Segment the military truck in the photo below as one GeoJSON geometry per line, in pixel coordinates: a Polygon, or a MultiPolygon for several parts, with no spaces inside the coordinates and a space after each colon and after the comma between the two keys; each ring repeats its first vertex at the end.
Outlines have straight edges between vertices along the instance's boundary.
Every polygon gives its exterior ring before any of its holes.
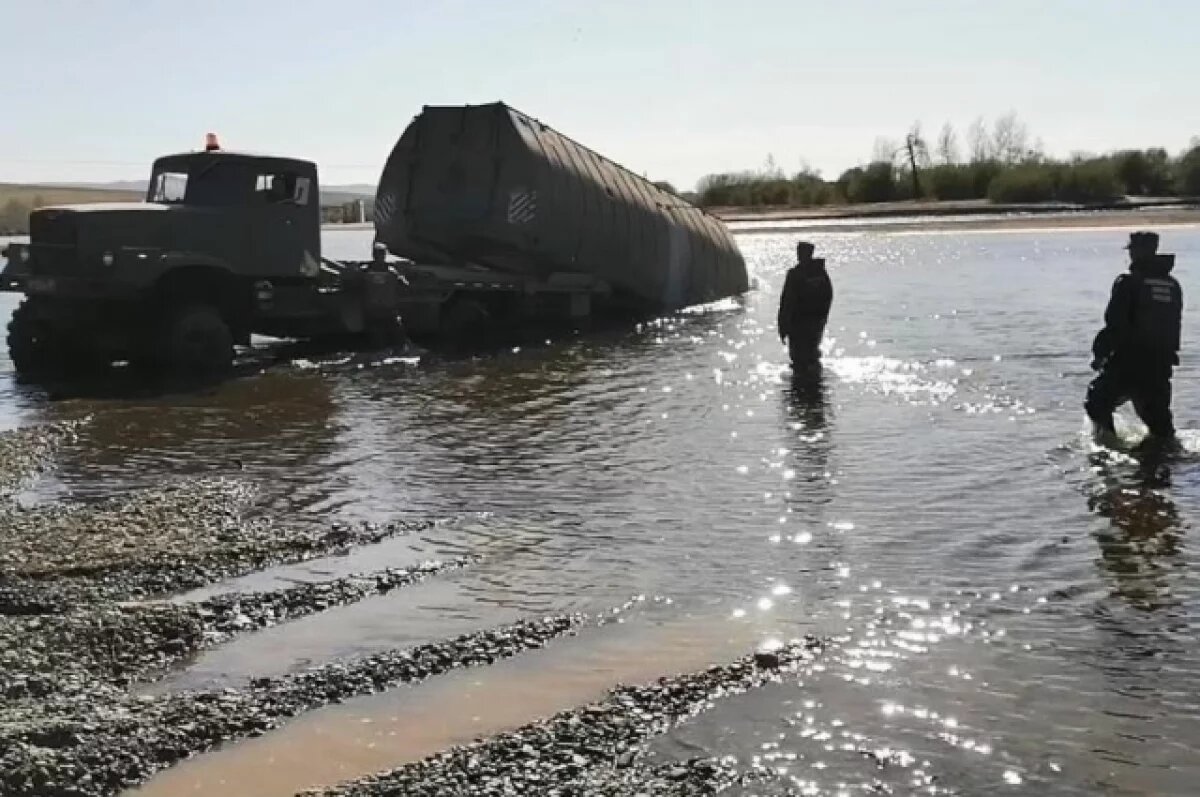
{"type": "Polygon", "coordinates": [[[10,244],[0,289],[25,293],[8,326],[8,348],[17,373],[77,372],[124,361],[139,366],[202,375],[218,375],[231,367],[235,345],[249,345],[251,333],[304,337],[385,333],[395,326],[396,308],[387,304],[394,273],[338,266],[321,260],[317,168],[309,161],[223,151],[212,136],[203,151],[162,157],[153,163],[146,201],[41,208],[30,214],[30,244],[10,244]]]}
{"type": "Polygon", "coordinates": [[[732,295],[748,287],[744,261],[721,222],[525,115],[500,103],[477,107],[425,108],[405,130],[382,174],[375,206],[375,238],[370,261],[338,262],[322,256],[318,170],[309,160],[225,151],[211,133],[202,151],[165,156],[154,161],[145,201],[42,208],[30,216],[30,243],[9,245],[0,290],[24,293],[7,331],[11,358],[19,374],[68,373],[120,363],[184,375],[218,376],[230,369],[236,346],[249,346],[252,334],[356,346],[393,343],[403,331],[420,342],[480,337],[533,324],[583,324],[597,315],[656,312],[732,295]]]}

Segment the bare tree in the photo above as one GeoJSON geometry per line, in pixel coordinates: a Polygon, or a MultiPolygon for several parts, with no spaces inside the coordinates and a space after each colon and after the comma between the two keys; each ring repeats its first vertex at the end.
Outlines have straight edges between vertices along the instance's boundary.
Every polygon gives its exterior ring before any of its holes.
{"type": "Polygon", "coordinates": [[[921,125],[919,121],[913,124],[905,139],[904,147],[907,151],[911,172],[911,176],[913,187],[913,197],[917,200],[921,195],[918,161],[925,164],[929,161],[927,146],[921,134],[921,125]]]}
{"type": "Polygon", "coordinates": [[[957,136],[955,130],[950,122],[946,122],[943,126],[937,139],[936,150],[940,162],[947,165],[955,163],[959,160],[959,156],[957,136]]]}
{"type": "Polygon", "coordinates": [[[799,160],[799,169],[796,176],[802,176],[815,178],[819,179],[821,174],[820,169],[814,169],[809,161],[802,156],[799,160]]]}
{"type": "Polygon", "coordinates": [[[772,153],[768,155],[763,167],[762,176],[768,178],[779,178],[783,176],[782,171],[779,167],[772,153]]]}
{"type": "Polygon", "coordinates": [[[1027,153],[1028,145],[1028,132],[1025,124],[1019,121],[1015,112],[1011,111],[995,121],[992,137],[992,149],[996,157],[1004,163],[1016,163],[1024,159],[1027,153]]]}
{"type": "Polygon", "coordinates": [[[971,161],[977,163],[989,160],[992,154],[991,149],[991,143],[982,117],[978,117],[969,126],[967,135],[971,161]]]}
{"type": "Polygon", "coordinates": [[[900,148],[895,140],[883,137],[879,137],[875,141],[873,148],[871,162],[880,162],[893,163],[896,155],[900,148]]]}
{"type": "Polygon", "coordinates": [[[1045,149],[1043,140],[1039,137],[1029,147],[1025,155],[1025,160],[1033,162],[1042,162],[1045,158],[1045,149]]]}

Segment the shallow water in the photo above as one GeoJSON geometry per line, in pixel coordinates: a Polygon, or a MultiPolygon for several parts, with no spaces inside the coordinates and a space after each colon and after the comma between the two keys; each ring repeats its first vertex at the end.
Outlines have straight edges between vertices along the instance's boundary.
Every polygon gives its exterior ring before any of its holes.
{"type": "MultiPolygon", "coordinates": [[[[314,562],[237,584],[257,588],[463,553],[482,554],[482,563],[421,585],[269,630],[212,651],[159,688],[226,685],[372,649],[408,644],[550,611],[605,611],[638,595],[648,598],[621,654],[648,660],[663,674],[731,657],[727,640],[749,625],[754,643],[812,631],[838,640],[816,670],[795,682],[731,699],[654,744],[658,756],[730,755],[772,763],[812,793],[856,792],[875,783],[904,792],[1071,794],[1187,794],[1200,770],[1199,562],[1191,528],[1200,504],[1200,408],[1188,351],[1175,381],[1177,422],[1192,450],[1149,475],[1127,460],[1096,451],[1085,436],[1080,404],[1088,378],[1088,347],[1123,255],[1124,231],[810,234],[831,267],[836,293],[824,378],[794,389],[772,324],[778,292],[798,234],[743,235],[738,238],[759,284],[748,296],[615,334],[565,340],[449,363],[302,361],[276,366],[199,396],[49,400],[37,390],[16,386],[0,354],[0,426],[91,416],[30,500],[87,500],[217,472],[253,485],[259,510],[283,522],[440,520],[431,530],[337,559],[314,562]],[[674,667],[657,645],[689,648],[674,667]],[[646,630],[670,627],[669,642],[646,630]]],[[[579,686],[552,657],[536,653],[504,666],[514,682],[540,676],[548,711],[647,667],[612,668],[579,686]]],[[[1166,228],[1163,247],[1177,253],[1185,296],[1200,295],[1200,229],[1166,228]]],[[[443,707],[446,740],[469,739],[481,709],[436,688],[407,699],[443,707]]],[[[326,232],[328,255],[363,256],[370,233],[326,232]]],[[[304,720],[273,756],[303,762],[315,720],[304,720]]],[[[371,769],[427,752],[428,739],[367,757],[371,769]]],[[[390,715],[392,696],[354,705],[363,718],[390,715]]],[[[1188,313],[1184,343],[1197,340],[1199,318],[1188,313]]],[[[499,709],[491,728],[523,720],[499,709]]],[[[565,652],[586,641],[569,638],[554,645],[565,652]]]]}

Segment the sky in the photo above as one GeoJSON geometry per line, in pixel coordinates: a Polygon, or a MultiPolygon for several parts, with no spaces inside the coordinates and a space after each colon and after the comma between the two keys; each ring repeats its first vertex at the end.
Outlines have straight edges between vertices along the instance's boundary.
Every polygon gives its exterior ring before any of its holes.
{"type": "Polygon", "coordinates": [[[828,178],[869,159],[879,137],[899,140],[916,120],[931,140],[947,120],[964,133],[971,121],[1015,112],[1051,155],[1159,145],[1177,153],[1199,134],[1200,3],[1195,0],[741,0],[339,0],[1,0],[0,182],[104,181],[143,178],[158,154],[201,148],[205,133],[216,131],[225,147],[317,160],[325,184],[374,183],[395,141],[423,105],[506,102],[637,172],[687,189],[708,173],[762,168],[769,155],[786,172],[812,167],[828,178]]]}

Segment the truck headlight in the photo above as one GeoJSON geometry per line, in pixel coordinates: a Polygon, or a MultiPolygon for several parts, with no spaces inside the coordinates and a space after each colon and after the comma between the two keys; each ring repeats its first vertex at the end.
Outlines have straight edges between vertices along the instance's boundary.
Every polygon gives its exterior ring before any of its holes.
{"type": "Polygon", "coordinates": [[[115,262],[115,255],[111,252],[105,252],[102,256],[101,261],[105,267],[112,267],[115,262]]]}

